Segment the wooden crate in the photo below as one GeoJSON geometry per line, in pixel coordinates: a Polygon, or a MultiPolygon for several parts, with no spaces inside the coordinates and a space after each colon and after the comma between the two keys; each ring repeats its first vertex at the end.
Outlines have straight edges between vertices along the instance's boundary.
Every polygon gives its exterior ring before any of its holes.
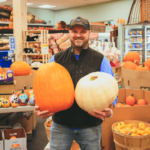
{"type": "MultiPolygon", "coordinates": [[[[123,134],[114,130],[114,127],[118,125],[119,122],[117,122],[112,125],[113,136],[115,144],[116,150],[150,150],[150,135],[140,136],[132,136],[125,134],[123,134]]],[[[124,120],[126,121],[122,121],[126,124],[130,124],[130,123],[135,127],[137,127],[138,123],[140,123],[143,121],[131,120],[124,120]]],[[[149,124],[145,122],[142,122],[147,126],[145,127],[150,127],[150,124],[149,124]]]]}

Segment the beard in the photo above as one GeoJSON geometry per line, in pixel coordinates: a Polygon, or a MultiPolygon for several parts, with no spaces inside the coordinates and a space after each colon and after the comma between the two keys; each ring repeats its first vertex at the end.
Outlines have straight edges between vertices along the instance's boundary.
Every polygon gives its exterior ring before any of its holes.
{"type": "Polygon", "coordinates": [[[88,40],[85,41],[81,38],[77,39],[75,39],[71,40],[70,38],[71,43],[73,47],[73,48],[78,49],[84,49],[87,44],[88,44],[88,40]]]}

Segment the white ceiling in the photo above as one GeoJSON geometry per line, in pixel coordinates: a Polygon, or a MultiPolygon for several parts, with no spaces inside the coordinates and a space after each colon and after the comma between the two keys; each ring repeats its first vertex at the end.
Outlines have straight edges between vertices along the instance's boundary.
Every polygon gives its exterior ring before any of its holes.
{"type": "MultiPolygon", "coordinates": [[[[43,5],[48,5],[57,6],[49,9],[53,10],[67,9],[68,8],[82,6],[92,4],[100,3],[109,1],[113,1],[111,0],[27,0],[28,3],[32,3],[34,4],[27,6],[30,7],[38,8],[38,6],[43,5]]],[[[0,5],[12,5],[12,0],[8,0],[5,2],[1,2],[0,5]]]]}

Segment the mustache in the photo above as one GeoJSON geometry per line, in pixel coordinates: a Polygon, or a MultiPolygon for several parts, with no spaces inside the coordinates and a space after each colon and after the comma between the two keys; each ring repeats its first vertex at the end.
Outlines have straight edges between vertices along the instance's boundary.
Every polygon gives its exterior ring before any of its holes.
{"type": "Polygon", "coordinates": [[[72,38],[75,40],[83,40],[83,38],[72,38]]]}

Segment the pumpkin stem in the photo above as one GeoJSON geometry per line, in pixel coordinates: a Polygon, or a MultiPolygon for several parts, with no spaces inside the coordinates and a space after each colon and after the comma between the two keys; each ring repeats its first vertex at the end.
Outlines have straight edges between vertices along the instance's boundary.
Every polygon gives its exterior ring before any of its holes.
{"type": "Polygon", "coordinates": [[[22,89],[22,93],[24,93],[24,89],[22,89]]]}
{"type": "Polygon", "coordinates": [[[32,85],[30,88],[31,89],[33,89],[32,85]]]}
{"type": "Polygon", "coordinates": [[[143,63],[142,67],[145,67],[145,64],[143,63]]]}
{"type": "Polygon", "coordinates": [[[132,92],[131,96],[133,97],[134,94],[132,92]]]}
{"type": "Polygon", "coordinates": [[[24,85],[24,90],[26,90],[26,85],[24,85]]]}
{"type": "Polygon", "coordinates": [[[92,81],[98,78],[98,76],[93,76],[89,79],[92,81]]]}

